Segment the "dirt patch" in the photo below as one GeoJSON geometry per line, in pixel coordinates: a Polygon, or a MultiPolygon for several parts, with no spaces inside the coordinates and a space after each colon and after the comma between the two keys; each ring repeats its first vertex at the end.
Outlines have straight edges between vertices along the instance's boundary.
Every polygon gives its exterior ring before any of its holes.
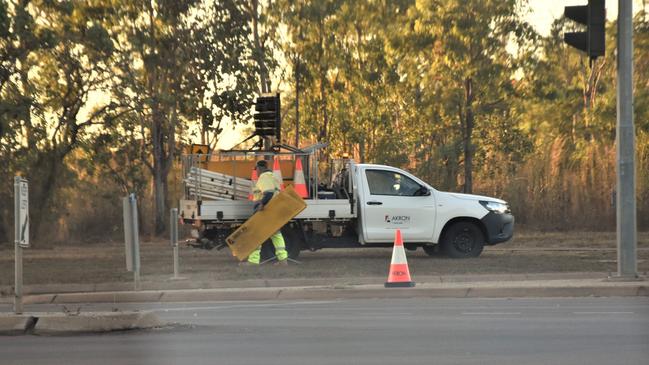
{"type": "MultiPolygon", "coordinates": [[[[421,249],[406,252],[412,275],[437,275],[510,274],[568,272],[616,272],[616,242],[615,233],[589,232],[530,232],[519,232],[511,242],[486,248],[480,258],[459,260],[427,256],[421,249]]],[[[259,268],[239,267],[228,249],[207,251],[183,246],[180,251],[181,274],[191,280],[209,281],[250,279],[301,278],[377,277],[386,275],[391,255],[391,248],[344,249],[327,249],[315,252],[302,252],[300,258],[301,264],[278,269],[270,265],[259,268]]],[[[28,249],[24,251],[24,285],[66,283],[90,284],[101,283],[130,282],[133,275],[125,270],[124,246],[122,241],[98,244],[74,245],[61,245],[54,247],[28,249]]],[[[167,241],[143,242],[141,249],[142,279],[149,281],[165,281],[172,275],[172,251],[167,241]]],[[[13,286],[13,249],[6,246],[0,250],[0,286],[13,286]]],[[[640,272],[649,272],[649,232],[639,233],[638,268],[640,272]]]]}

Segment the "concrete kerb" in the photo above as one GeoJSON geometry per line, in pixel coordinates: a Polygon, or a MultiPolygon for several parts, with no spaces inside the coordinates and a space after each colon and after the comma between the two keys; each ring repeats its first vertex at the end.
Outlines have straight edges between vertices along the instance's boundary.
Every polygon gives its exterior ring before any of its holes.
{"type": "Polygon", "coordinates": [[[116,303],[139,302],[158,302],[165,293],[162,291],[140,291],[136,292],[122,291],[117,291],[113,292],[101,292],[79,293],[69,293],[57,294],[49,303],[54,304],[77,303],[89,302],[96,303],[116,303]]]}
{"type": "MultiPolygon", "coordinates": [[[[200,280],[170,281],[157,281],[142,279],[141,284],[142,290],[153,291],[234,288],[238,289],[247,288],[267,288],[348,285],[378,284],[384,282],[385,277],[352,277],[330,278],[287,278],[232,280],[200,280]]],[[[565,273],[506,274],[452,275],[430,275],[413,277],[417,282],[430,283],[457,283],[480,282],[514,281],[571,279],[575,280],[584,279],[605,279],[610,275],[605,273],[581,272],[565,273]]],[[[80,284],[37,284],[24,286],[22,293],[31,295],[57,293],[119,292],[132,290],[132,283],[115,282],[114,283],[80,284]]],[[[13,286],[2,286],[0,290],[0,296],[7,297],[13,295],[13,286]]]]}
{"type": "Polygon", "coordinates": [[[23,333],[33,326],[34,317],[30,315],[19,315],[4,313],[0,313],[0,334],[19,334],[23,333]]]}
{"type": "Polygon", "coordinates": [[[145,329],[165,326],[153,311],[132,312],[98,312],[76,313],[35,313],[28,315],[22,315],[4,314],[0,315],[0,334],[10,335],[31,334],[44,335],[74,333],[91,333],[145,329]]]}
{"type": "Polygon", "coordinates": [[[267,300],[312,300],[335,299],[386,298],[420,298],[425,297],[434,298],[447,297],[452,298],[475,297],[505,298],[510,297],[575,297],[598,296],[604,297],[617,296],[649,296],[649,281],[635,282],[612,283],[599,280],[565,280],[549,282],[545,281],[458,283],[420,283],[414,288],[385,288],[381,285],[372,284],[360,285],[316,286],[269,288],[233,288],[127,292],[71,293],[52,295],[26,296],[26,304],[46,303],[61,304],[84,303],[123,303],[146,302],[181,302],[267,300]]]}
{"type": "MultiPolygon", "coordinates": [[[[560,278],[559,274],[501,274],[474,276],[466,275],[436,276],[419,278],[417,287],[404,289],[384,289],[382,283],[384,278],[340,278],[338,284],[332,285],[319,280],[289,279],[255,280],[243,283],[241,287],[215,287],[203,289],[175,287],[159,290],[130,291],[119,289],[100,291],[28,295],[24,297],[24,304],[108,303],[151,302],[214,301],[302,299],[388,298],[405,297],[568,297],[581,296],[649,296],[649,286],[646,280],[626,282],[608,281],[605,273],[571,273],[560,278]]],[[[0,303],[10,303],[14,298],[7,296],[0,298],[0,303]]]]}
{"type": "Polygon", "coordinates": [[[101,312],[83,313],[72,315],[61,313],[50,313],[39,315],[38,320],[33,331],[34,334],[86,333],[97,332],[105,332],[144,329],[159,327],[164,325],[158,318],[156,314],[150,311],[144,311],[142,312],[101,312]]]}

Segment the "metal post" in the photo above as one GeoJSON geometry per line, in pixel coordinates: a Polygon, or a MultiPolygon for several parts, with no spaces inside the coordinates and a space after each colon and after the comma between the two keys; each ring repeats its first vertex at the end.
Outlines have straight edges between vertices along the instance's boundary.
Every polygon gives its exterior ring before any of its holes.
{"type": "Polygon", "coordinates": [[[318,177],[319,173],[318,158],[318,151],[314,151],[315,164],[314,169],[314,183],[315,187],[314,192],[314,200],[318,200],[319,199],[318,194],[318,177]]]}
{"type": "Polygon", "coordinates": [[[135,194],[132,193],[129,198],[131,207],[132,225],[133,242],[132,249],[133,264],[134,280],[134,290],[139,292],[140,288],[140,264],[139,231],[137,200],[135,194]]]}
{"type": "Polygon", "coordinates": [[[15,314],[23,314],[23,300],[22,302],[23,292],[22,288],[23,284],[23,269],[22,248],[16,242],[15,247],[15,289],[14,306],[14,310],[15,314]]]}
{"type": "Polygon", "coordinates": [[[232,200],[236,200],[237,187],[236,184],[237,180],[236,173],[236,157],[235,157],[233,158],[232,159],[232,172],[233,180],[232,178],[233,191],[232,200]]]}
{"type": "MultiPolygon", "coordinates": [[[[197,200],[202,201],[202,169],[200,166],[200,164],[198,164],[198,182],[197,187],[198,189],[197,200]]],[[[199,162],[200,160],[200,155],[199,157],[199,162]]]]}
{"type": "Polygon", "coordinates": [[[170,212],[170,241],[173,251],[173,270],[174,274],[172,279],[180,279],[179,274],[179,258],[178,235],[178,208],[172,208],[170,212]]]}
{"type": "Polygon", "coordinates": [[[616,212],[617,220],[618,268],[618,278],[637,278],[636,248],[637,244],[637,230],[635,179],[635,137],[633,117],[633,80],[632,7],[632,0],[619,0],[617,70],[618,83],[617,104],[617,204],[616,212]]]}
{"type": "Polygon", "coordinates": [[[14,176],[14,208],[15,230],[14,234],[15,250],[15,263],[14,310],[15,314],[23,314],[23,247],[29,247],[29,243],[28,194],[28,188],[27,181],[19,176],[14,176]]]}
{"type": "Polygon", "coordinates": [[[123,206],[123,224],[124,228],[125,250],[125,256],[126,270],[129,272],[133,271],[133,245],[132,218],[131,214],[132,212],[130,200],[129,196],[122,198],[123,206]]]}

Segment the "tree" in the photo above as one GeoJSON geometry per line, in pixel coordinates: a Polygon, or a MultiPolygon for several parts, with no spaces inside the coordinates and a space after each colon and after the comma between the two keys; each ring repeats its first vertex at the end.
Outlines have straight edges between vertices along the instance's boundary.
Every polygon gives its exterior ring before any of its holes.
{"type": "Polygon", "coordinates": [[[184,136],[190,122],[199,120],[202,139],[215,144],[223,118],[238,118],[247,114],[252,94],[254,67],[251,63],[253,52],[249,37],[249,29],[243,6],[234,0],[211,2],[195,0],[173,1],[138,1],[124,0],[116,3],[113,16],[110,20],[113,40],[118,44],[117,50],[119,57],[117,80],[112,90],[117,99],[126,101],[136,111],[139,121],[142,161],[149,169],[153,178],[155,215],[155,231],[158,235],[165,230],[168,193],[168,178],[178,143],[178,135],[184,136]],[[211,133],[215,138],[207,137],[211,133]]]}
{"type": "MultiPolygon", "coordinates": [[[[65,163],[66,159],[80,144],[90,127],[103,124],[106,116],[121,107],[114,103],[96,103],[89,101],[90,95],[106,86],[109,79],[108,66],[112,57],[113,46],[99,19],[106,8],[81,2],[18,1],[1,1],[0,6],[0,62],[0,159],[4,177],[19,173],[30,180],[30,202],[40,208],[31,210],[32,229],[35,239],[45,234],[42,224],[61,206],[54,203],[55,193],[70,180],[65,178],[70,172],[65,163]]],[[[11,181],[3,181],[0,196],[5,202],[13,195],[11,181]]],[[[4,227],[8,226],[9,209],[2,209],[4,227]]],[[[0,232],[7,236],[8,229],[0,232]]]]}
{"type": "Polygon", "coordinates": [[[520,19],[518,1],[474,1],[464,2],[421,0],[409,12],[409,28],[413,30],[407,41],[414,41],[416,46],[427,45],[417,51],[433,55],[425,64],[428,69],[426,77],[435,80],[441,87],[440,99],[448,116],[455,113],[460,129],[462,142],[464,173],[463,191],[470,194],[473,190],[473,176],[475,147],[473,138],[477,122],[482,122],[494,115],[507,115],[506,111],[512,106],[509,101],[513,95],[512,80],[517,67],[516,58],[507,48],[510,43],[519,44],[533,35],[532,28],[520,19]]]}

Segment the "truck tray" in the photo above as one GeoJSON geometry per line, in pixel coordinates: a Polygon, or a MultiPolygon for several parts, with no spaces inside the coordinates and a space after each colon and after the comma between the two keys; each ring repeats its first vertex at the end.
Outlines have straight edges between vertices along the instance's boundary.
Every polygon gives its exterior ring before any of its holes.
{"type": "Polygon", "coordinates": [[[306,204],[302,198],[290,186],[273,198],[263,210],[255,213],[245,222],[234,231],[231,235],[226,238],[226,242],[231,250],[232,254],[241,261],[245,260],[250,254],[266,240],[297,215],[306,208],[306,204]]]}

